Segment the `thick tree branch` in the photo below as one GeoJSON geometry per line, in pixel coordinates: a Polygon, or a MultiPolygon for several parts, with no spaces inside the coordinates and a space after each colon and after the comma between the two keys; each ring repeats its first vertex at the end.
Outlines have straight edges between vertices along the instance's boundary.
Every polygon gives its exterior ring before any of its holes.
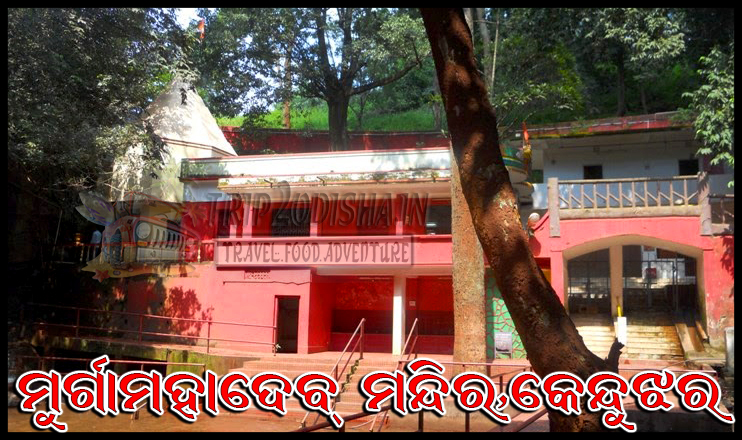
{"type": "Polygon", "coordinates": [[[375,88],[389,84],[401,78],[405,75],[411,70],[415,67],[419,65],[419,61],[415,60],[393,75],[353,88],[350,93],[350,96],[360,94],[375,88]]]}

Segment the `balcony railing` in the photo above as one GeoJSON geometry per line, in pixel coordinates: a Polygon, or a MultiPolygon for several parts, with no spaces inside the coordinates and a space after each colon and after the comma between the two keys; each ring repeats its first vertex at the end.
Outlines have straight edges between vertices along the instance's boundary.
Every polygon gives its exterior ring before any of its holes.
{"type": "Polygon", "coordinates": [[[680,176],[663,178],[642,178],[558,181],[554,179],[548,180],[558,182],[557,194],[561,218],[580,217],[622,216],[627,213],[613,211],[629,209],[633,217],[637,214],[658,215],[657,210],[668,213],[667,215],[698,215],[699,181],[697,176],[680,176]]]}
{"type": "Polygon", "coordinates": [[[683,176],[652,178],[633,178],[586,180],[567,180],[561,181],[557,178],[549,178],[547,185],[551,236],[559,236],[559,219],[640,217],[683,216],[700,216],[702,235],[733,234],[733,195],[717,195],[709,193],[711,188],[708,173],[702,172],[695,176],[683,176]]]}

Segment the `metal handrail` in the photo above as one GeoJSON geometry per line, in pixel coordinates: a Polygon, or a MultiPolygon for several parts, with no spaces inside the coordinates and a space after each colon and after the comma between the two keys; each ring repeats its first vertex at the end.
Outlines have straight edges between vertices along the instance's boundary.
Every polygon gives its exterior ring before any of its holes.
{"type": "Polygon", "coordinates": [[[55,262],[68,262],[65,258],[65,250],[79,251],[79,258],[75,255],[71,255],[71,261],[68,263],[76,263],[74,262],[85,263],[90,261],[98,256],[98,250],[102,251],[103,247],[102,243],[69,243],[71,244],[56,245],[52,252],[52,261],[56,257],[57,249],[58,247],[59,259],[55,262]]]}
{"type": "MultiPolygon", "coordinates": [[[[500,378],[500,393],[503,389],[503,380],[504,376],[518,372],[529,371],[533,371],[532,365],[505,364],[492,362],[488,363],[466,362],[437,362],[443,365],[481,366],[518,367],[514,370],[507,371],[490,377],[494,379],[500,378]]],[[[536,412],[523,422],[516,425],[511,424],[494,428],[487,432],[517,432],[521,431],[539,419],[548,412],[548,408],[544,407],[536,412]]],[[[292,432],[310,432],[333,426],[329,421],[323,423],[302,428],[292,432]]],[[[371,415],[371,413],[363,411],[343,418],[346,423],[338,430],[344,432],[348,422],[362,417],[371,415]]],[[[673,369],[669,369],[674,372],[694,372],[709,373],[716,377],[715,370],[703,370],[673,369]]],[[[424,432],[424,411],[420,411],[418,415],[418,432],[424,432]]],[[[661,369],[645,368],[630,368],[619,368],[619,371],[643,371],[652,370],[661,371],[661,369]]],[[[470,432],[470,413],[466,411],[465,420],[465,432],[470,432]]],[[[393,405],[391,404],[380,409],[376,416],[383,413],[386,420],[386,415],[393,405]]],[[[406,364],[411,360],[400,360],[400,364],[406,364]]],[[[676,363],[684,363],[688,361],[680,361],[676,363]]],[[[374,424],[377,418],[374,417],[374,424]]]]}
{"type": "Polygon", "coordinates": [[[364,350],[363,343],[365,335],[365,318],[362,318],[359,324],[352,335],[341,354],[333,368],[330,374],[334,374],[333,378],[337,381],[344,371],[353,355],[360,344],[360,348],[359,353],[360,355],[359,360],[363,360],[363,352],[364,350]],[[351,342],[355,336],[360,330],[360,336],[356,342],[350,355],[344,366],[342,371],[338,374],[338,366],[341,361],[344,354],[346,353],[351,342]]]}
{"type": "MultiPolygon", "coordinates": [[[[108,363],[114,364],[116,363],[120,364],[159,365],[171,365],[194,366],[201,366],[205,371],[206,363],[201,363],[173,362],[167,361],[157,361],[135,360],[123,360],[109,359],[108,363]]],[[[76,361],[88,363],[95,359],[91,358],[73,358],[67,357],[45,356],[17,355],[14,357],[21,358],[36,359],[40,367],[42,362],[49,360],[76,361]]]]}
{"type": "MultiPolygon", "coordinates": [[[[359,356],[359,360],[363,360],[365,332],[365,318],[362,318],[357,327],[349,339],[344,349],[341,353],[337,361],[330,372],[334,379],[337,384],[339,377],[341,377],[360,344],[359,356]],[[360,335],[353,348],[341,372],[338,373],[338,367],[343,357],[347,351],[352,341],[360,331],[360,335]]],[[[306,426],[306,420],[310,413],[309,410],[305,415],[300,424],[304,427],[306,426]]],[[[337,401],[333,398],[333,404],[332,409],[334,410],[337,401]]],[[[314,422],[316,424],[320,414],[318,413],[314,422]]]]}
{"type": "MultiPolygon", "coordinates": [[[[188,339],[204,339],[207,341],[206,348],[207,355],[210,353],[210,341],[232,342],[261,345],[269,345],[275,348],[276,330],[277,326],[273,325],[264,325],[223,321],[216,321],[207,319],[182,318],[122,311],[93,309],[89,308],[57,305],[38,303],[28,303],[23,306],[36,306],[70,310],[76,311],[76,322],[74,325],[70,324],[60,324],[44,322],[31,322],[31,325],[36,325],[62,327],[66,327],[75,329],[75,336],[79,336],[79,329],[94,330],[99,330],[109,333],[113,332],[134,333],[138,334],[138,341],[141,342],[144,335],[151,336],[164,336],[188,339]],[[184,335],[143,331],[144,318],[202,323],[208,324],[206,336],[198,336],[184,335]],[[238,339],[215,338],[211,336],[211,328],[212,324],[229,325],[233,325],[245,327],[252,327],[273,329],[273,341],[269,342],[238,339]],[[82,311],[103,314],[113,314],[139,317],[139,326],[138,330],[133,330],[86,326],[80,324],[80,312],[82,311]]],[[[23,316],[23,309],[20,315],[23,316]]]]}
{"type": "Polygon", "coordinates": [[[411,328],[400,356],[400,360],[398,362],[398,369],[400,368],[400,364],[409,362],[410,358],[408,357],[415,351],[415,359],[417,356],[415,349],[419,334],[418,329],[418,318],[416,318],[411,328]],[[413,333],[415,334],[415,338],[413,341],[412,346],[410,346],[410,353],[404,361],[402,359],[405,355],[408,346],[413,333]]]}
{"type": "MultiPolygon", "coordinates": [[[[364,411],[343,417],[344,421],[343,426],[340,427],[339,432],[344,432],[347,425],[347,422],[371,415],[372,414],[364,411]]],[[[307,427],[303,427],[299,429],[291,432],[310,432],[329,427],[334,426],[331,422],[322,422],[324,423],[317,424],[307,427]]],[[[380,408],[380,411],[387,411],[391,409],[393,405],[391,404],[384,407],[380,408]]]]}
{"type": "MultiPolygon", "coordinates": [[[[418,331],[418,318],[416,318],[407,337],[399,358],[397,365],[397,370],[403,369],[403,365],[410,362],[410,355],[415,351],[415,358],[417,358],[417,354],[415,349],[419,334],[418,331]],[[411,338],[414,333],[415,337],[410,348],[410,352],[407,356],[407,359],[402,359],[405,355],[407,351],[407,347],[409,346],[411,338]]],[[[381,422],[379,426],[379,433],[386,421],[388,414],[388,410],[386,411],[377,413],[369,430],[372,433],[379,415],[383,413],[381,422]]]]}
{"type": "Polygon", "coordinates": [[[492,429],[486,432],[519,432],[521,431],[534,422],[542,417],[549,410],[546,408],[544,408],[539,411],[537,411],[534,415],[527,419],[522,423],[516,426],[512,425],[507,425],[503,427],[497,427],[492,429]]]}

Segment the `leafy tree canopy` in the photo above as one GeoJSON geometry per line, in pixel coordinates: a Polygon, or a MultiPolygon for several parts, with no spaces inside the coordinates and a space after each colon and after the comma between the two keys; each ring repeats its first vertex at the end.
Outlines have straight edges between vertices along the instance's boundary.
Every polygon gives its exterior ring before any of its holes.
{"type": "MultiPolygon", "coordinates": [[[[711,156],[711,165],[722,164],[734,169],[734,45],[732,41],[727,47],[714,47],[708,56],[701,57],[700,61],[703,66],[699,71],[703,81],[700,87],[694,91],[685,93],[684,96],[691,99],[690,109],[695,115],[694,126],[697,138],[703,143],[697,154],[711,156]]],[[[729,185],[733,187],[733,179],[729,185]]]]}
{"type": "Polygon", "coordinates": [[[429,51],[421,21],[414,11],[365,8],[261,9],[246,8],[237,10],[223,9],[212,12],[202,11],[207,17],[208,36],[203,51],[195,51],[196,64],[202,73],[209,101],[219,114],[232,115],[240,110],[249,114],[264,113],[268,105],[290,99],[293,94],[325,101],[328,106],[328,116],[332,142],[335,150],[347,147],[347,121],[350,98],[396,81],[420,64],[429,51]]]}
{"type": "Polygon", "coordinates": [[[111,170],[113,160],[130,146],[139,143],[145,146],[146,164],[158,163],[163,145],[149,127],[141,123],[144,109],[176,71],[186,72],[185,51],[188,46],[187,36],[178,27],[173,10],[129,8],[91,8],[17,9],[8,9],[8,145],[9,167],[40,193],[58,200],[64,198],[77,201],[77,191],[95,186],[100,176],[111,170]]]}

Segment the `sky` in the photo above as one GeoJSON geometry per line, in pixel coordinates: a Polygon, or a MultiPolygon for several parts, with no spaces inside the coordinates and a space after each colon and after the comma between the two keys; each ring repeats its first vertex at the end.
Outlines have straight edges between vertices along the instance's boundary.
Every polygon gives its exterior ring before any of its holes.
{"type": "Polygon", "coordinates": [[[179,24],[185,29],[191,21],[197,19],[198,15],[196,14],[197,8],[178,8],[177,15],[179,24]]]}

